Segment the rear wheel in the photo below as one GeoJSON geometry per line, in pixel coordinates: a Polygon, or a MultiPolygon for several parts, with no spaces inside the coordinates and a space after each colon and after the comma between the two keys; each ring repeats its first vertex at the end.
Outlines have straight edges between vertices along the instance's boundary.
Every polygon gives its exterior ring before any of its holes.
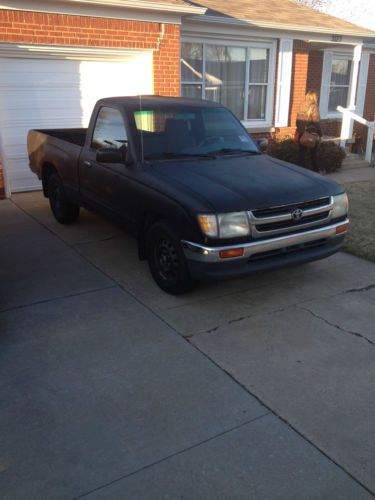
{"type": "Polygon", "coordinates": [[[181,294],[188,291],[193,288],[194,283],[190,276],[185,256],[179,239],[176,234],[176,232],[167,222],[157,222],[150,228],[147,239],[147,256],[150,270],[152,275],[158,286],[166,292],[172,294],[181,294]]]}
{"type": "Polygon", "coordinates": [[[53,173],[48,180],[48,194],[50,206],[56,220],[62,224],[72,224],[78,219],[80,209],[79,205],[71,203],[66,196],[63,184],[57,173],[53,173]]]}

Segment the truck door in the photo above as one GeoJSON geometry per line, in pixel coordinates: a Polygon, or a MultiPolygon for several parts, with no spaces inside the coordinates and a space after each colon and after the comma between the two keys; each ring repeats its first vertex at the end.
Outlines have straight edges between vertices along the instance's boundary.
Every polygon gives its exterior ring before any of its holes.
{"type": "Polygon", "coordinates": [[[134,174],[134,167],[130,167],[122,163],[101,163],[96,160],[96,153],[98,148],[120,148],[124,145],[128,146],[128,135],[122,114],[118,109],[104,106],[98,112],[90,143],[85,149],[81,156],[79,168],[81,194],[84,199],[90,204],[127,219],[129,218],[129,194],[131,178],[134,174]]]}

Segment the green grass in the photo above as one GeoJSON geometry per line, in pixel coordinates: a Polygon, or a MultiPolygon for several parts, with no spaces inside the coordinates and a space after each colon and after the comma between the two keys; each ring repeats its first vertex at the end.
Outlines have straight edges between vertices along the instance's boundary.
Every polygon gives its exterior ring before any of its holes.
{"type": "Polygon", "coordinates": [[[353,182],[344,184],[349,197],[349,208],[350,226],[348,234],[345,241],[344,250],[355,255],[369,260],[375,262],[375,181],[364,181],[362,182],[353,182]]]}

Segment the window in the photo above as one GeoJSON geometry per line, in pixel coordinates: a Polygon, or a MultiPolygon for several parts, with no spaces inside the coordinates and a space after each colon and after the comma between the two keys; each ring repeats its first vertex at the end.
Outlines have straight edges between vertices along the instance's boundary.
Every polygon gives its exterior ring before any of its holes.
{"type": "Polygon", "coordinates": [[[332,61],[331,76],[329,94],[328,112],[335,112],[338,106],[346,107],[348,102],[351,72],[352,62],[350,59],[338,58],[334,57],[332,61]]]}
{"type": "Polygon", "coordinates": [[[240,119],[246,122],[251,121],[271,122],[272,115],[273,83],[274,78],[271,66],[271,45],[263,46],[256,44],[252,46],[240,46],[209,43],[183,42],[181,48],[181,94],[186,97],[197,98],[202,98],[218,102],[226,106],[240,119]]]}
{"type": "Polygon", "coordinates": [[[181,47],[181,77],[182,83],[182,95],[191,98],[202,98],[203,84],[203,47],[201,44],[191,43],[183,43],[181,47]]]}
{"type": "Polygon", "coordinates": [[[322,118],[341,118],[341,114],[337,110],[338,105],[346,108],[349,104],[352,83],[352,76],[354,63],[353,60],[354,54],[346,53],[339,53],[328,50],[324,50],[322,77],[320,95],[320,113],[322,118]]]}
{"type": "Polygon", "coordinates": [[[205,97],[206,99],[218,102],[228,107],[239,118],[243,118],[244,102],[244,87],[246,64],[246,49],[237,47],[228,47],[217,45],[207,45],[206,49],[205,68],[205,97]]]}
{"type": "Polygon", "coordinates": [[[104,107],[100,109],[96,122],[92,140],[92,147],[96,149],[104,147],[118,148],[127,143],[127,135],[122,116],[118,110],[112,108],[104,107]]]}
{"type": "Polygon", "coordinates": [[[269,64],[269,49],[259,48],[257,49],[249,49],[249,73],[248,104],[248,119],[260,119],[264,120],[266,117],[266,109],[267,99],[269,64]]]}

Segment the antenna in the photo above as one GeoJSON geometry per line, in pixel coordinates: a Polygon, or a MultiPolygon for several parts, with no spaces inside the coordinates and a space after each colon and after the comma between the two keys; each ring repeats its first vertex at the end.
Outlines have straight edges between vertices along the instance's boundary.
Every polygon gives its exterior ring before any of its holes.
{"type": "Polygon", "coordinates": [[[142,95],[140,95],[139,98],[140,109],[140,113],[141,121],[140,119],[141,127],[141,152],[142,164],[144,161],[144,151],[143,132],[143,126],[142,107],[142,95]]]}

